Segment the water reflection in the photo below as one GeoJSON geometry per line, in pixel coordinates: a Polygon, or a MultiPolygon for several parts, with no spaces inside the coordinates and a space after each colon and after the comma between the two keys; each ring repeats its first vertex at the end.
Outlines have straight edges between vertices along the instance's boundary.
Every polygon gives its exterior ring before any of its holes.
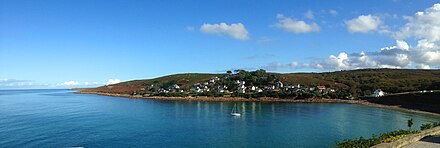
{"type": "MultiPolygon", "coordinates": [[[[300,118],[304,121],[314,121],[320,124],[331,126],[333,131],[342,135],[348,134],[351,132],[346,127],[353,127],[365,132],[370,130],[367,128],[388,128],[390,123],[394,127],[406,127],[406,121],[411,118],[419,118],[419,114],[408,112],[403,112],[379,108],[374,108],[366,106],[360,105],[334,104],[318,104],[296,103],[286,103],[250,102],[220,102],[198,101],[165,101],[164,103],[173,103],[173,109],[176,116],[190,114],[194,112],[193,116],[194,116],[198,119],[205,119],[214,117],[228,119],[226,118],[246,120],[253,122],[263,118],[267,119],[268,118],[275,120],[282,120],[279,118],[292,118],[290,119],[300,118]],[[242,115],[238,117],[229,117],[235,103],[238,105],[238,110],[242,115]]],[[[415,120],[416,125],[418,126],[425,122],[424,120],[415,120]]]]}
{"type": "Polygon", "coordinates": [[[194,147],[326,147],[338,140],[362,136],[366,137],[383,132],[398,129],[406,128],[406,120],[414,117],[414,127],[419,127],[421,123],[436,121],[440,118],[419,114],[390,110],[359,105],[339,104],[276,103],[262,102],[216,102],[194,101],[167,101],[132,99],[91,95],[81,95],[48,91],[10,92],[0,92],[7,95],[0,95],[0,145],[7,147],[57,147],[81,145],[87,147],[102,147],[108,145],[119,147],[177,147],[181,146],[194,147]],[[236,117],[229,115],[235,103],[242,116],[236,117]],[[38,138],[44,135],[44,141],[38,138]],[[27,95],[16,95],[23,93],[27,95]]]}

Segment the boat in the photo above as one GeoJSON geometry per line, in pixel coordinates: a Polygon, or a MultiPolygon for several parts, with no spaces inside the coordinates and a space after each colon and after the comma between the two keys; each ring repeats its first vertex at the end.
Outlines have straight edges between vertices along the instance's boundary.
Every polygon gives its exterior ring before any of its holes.
{"type": "Polygon", "coordinates": [[[240,115],[242,114],[238,113],[237,104],[234,104],[234,106],[231,112],[231,115],[234,116],[242,116],[240,115]]]}

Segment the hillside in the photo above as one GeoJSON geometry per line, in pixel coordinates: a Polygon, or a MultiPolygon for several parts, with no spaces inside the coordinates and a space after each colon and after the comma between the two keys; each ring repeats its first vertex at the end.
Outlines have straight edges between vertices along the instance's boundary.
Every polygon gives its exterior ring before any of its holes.
{"type": "MultiPolygon", "coordinates": [[[[348,92],[355,97],[369,95],[376,89],[381,89],[386,92],[391,93],[422,90],[440,90],[440,70],[398,69],[363,69],[359,70],[355,70],[317,73],[290,73],[286,74],[276,73],[266,73],[261,69],[260,74],[253,77],[243,77],[243,79],[254,83],[258,83],[254,79],[260,78],[273,77],[272,79],[279,81],[287,85],[290,84],[299,84],[308,88],[321,85],[338,90],[348,92]]],[[[189,90],[195,83],[202,83],[208,81],[214,77],[224,77],[229,74],[208,74],[190,73],[188,74],[177,74],[151,79],[129,81],[107,86],[103,86],[96,88],[87,89],[84,91],[90,91],[112,93],[131,93],[134,91],[144,90],[154,86],[156,90],[162,87],[166,88],[174,84],[178,84],[182,90],[189,90]]],[[[259,72],[259,71],[249,72],[241,70],[236,70],[245,73],[254,74],[259,72]]]]}
{"type": "Polygon", "coordinates": [[[100,92],[117,93],[130,93],[134,91],[140,90],[149,86],[153,84],[157,84],[159,83],[163,84],[163,86],[168,86],[173,84],[177,84],[182,87],[181,88],[185,89],[189,89],[193,84],[200,82],[206,81],[216,76],[220,76],[223,74],[210,74],[192,73],[189,73],[185,74],[177,74],[160,77],[152,79],[137,80],[129,81],[107,86],[103,86],[96,88],[92,88],[84,90],[82,91],[96,91],[100,92]]]}
{"type": "Polygon", "coordinates": [[[432,93],[410,93],[406,94],[394,95],[386,96],[378,98],[368,98],[368,101],[373,103],[392,106],[398,106],[404,108],[418,110],[437,113],[440,113],[440,98],[439,100],[440,93],[438,92],[434,92],[432,93]]]}

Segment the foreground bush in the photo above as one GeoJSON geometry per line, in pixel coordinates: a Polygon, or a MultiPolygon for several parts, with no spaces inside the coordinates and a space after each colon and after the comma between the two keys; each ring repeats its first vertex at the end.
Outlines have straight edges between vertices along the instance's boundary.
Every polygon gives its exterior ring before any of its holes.
{"type": "Polygon", "coordinates": [[[374,135],[370,138],[366,139],[362,137],[353,140],[351,139],[346,140],[337,143],[337,147],[342,148],[354,148],[352,147],[361,148],[367,148],[381,143],[388,142],[392,142],[404,137],[405,136],[409,134],[420,133],[420,131],[416,130],[396,130],[398,131],[394,131],[381,134],[378,138],[374,135]]]}
{"type": "Polygon", "coordinates": [[[424,130],[429,129],[439,126],[440,126],[440,122],[433,122],[435,123],[430,123],[422,124],[420,128],[422,129],[420,130],[424,130]]]}

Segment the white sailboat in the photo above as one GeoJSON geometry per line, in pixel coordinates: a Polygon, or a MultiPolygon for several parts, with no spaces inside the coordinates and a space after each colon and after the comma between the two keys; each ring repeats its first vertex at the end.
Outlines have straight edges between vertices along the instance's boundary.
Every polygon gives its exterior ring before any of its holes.
{"type": "Polygon", "coordinates": [[[238,111],[237,106],[235,103],[234,106],[231,112],[231,115],[234,116],[241,116],[240,112],[239,114],[238,111]]]}

